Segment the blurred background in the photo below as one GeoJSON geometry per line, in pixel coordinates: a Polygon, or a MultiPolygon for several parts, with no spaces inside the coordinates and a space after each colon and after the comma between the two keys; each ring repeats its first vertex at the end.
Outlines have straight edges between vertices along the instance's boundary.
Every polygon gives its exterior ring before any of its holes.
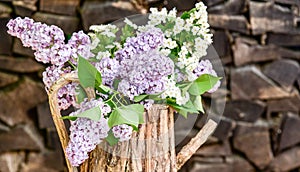
{"type": "MultiPolygon", "coordinates": [[[[213,172],[220,171],[225,172],[276,171],[300,171],[300,119],[299,115],[300,101],[299,95],[300,79],[300,0],[202,0],[208,6],[209,20],[214,37],[213,45],[218,53],[224,66],[227,84],[221,91],[226,97],[226,105],[223,116],[216,131],[206,144],[191,158],[181,171],[186,172],[213,172]]],[[[146,13],[150,7],[165,7],[169,9],[176,7],[179,12],[191,9],[197,1],[193,0],[126,0],[122,1],[88,0],[0,0],[0,172],[52,172],[65,171],[64,158],[48,107],[47,96],[42,83],[41,74],[46,66],[35,61],[31,50],[23,47],[18,39],[10,37],[7,33],[6,23],[12,18],[19,16],[27,16],[42,22],[59,26],[68,34],[81,30],[87,31],[89,26],[93,24],[109,23],[132,14],[146,13]]],[[[190,135],[185,138],[185,142],[203,125],[203,121],[199,119],[190,135]]]]}

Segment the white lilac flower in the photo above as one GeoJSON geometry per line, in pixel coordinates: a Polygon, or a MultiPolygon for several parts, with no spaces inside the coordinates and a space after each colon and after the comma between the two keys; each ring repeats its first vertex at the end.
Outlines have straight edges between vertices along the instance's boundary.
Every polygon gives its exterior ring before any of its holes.
{"type": "Polygon", "coordinates": [[[99,38],[95,35],[97,34],[92,33],[88,33],[89,37],[90,35],[91,40],[90,49],[92,50],[96,48],[100,42],[99,38]]]}
{"type": "Polygon", "coordinates": [[[177,19],[176,17],[175,24],[175,25],[173,29],[173,35],[177,35],[179,33],[184,29],[185,25],[185,21],[182,19],[178,17],[177,19]]]}
{"type": "Polygon", "coordinates": [[[177,45],[176,41],[174,41],[170,38],[166,38],[168,39],[164,39],[163,47],[170,48],[168,49],[173,49],[177,47],[177,45]]]}
{"type": "Polygon", "coordinates": [[[66,149],[66,153],[69,160],[72,166],[78,166],[88,158],[88,153],[94,149],[99,144],[108,136],[109,127],[108,124],[108,120],[104,118],[105,114],[111,112],[109,106],[103,103],[101,99],[93,100],[81,102],[80,108],[76,111],[71,113],[70,116],[73,116],[77,114],[87,110],[94,107],[99,106],[101,110],[101,114],[98,115],[101,116],[100,121],[94,121],[90,119],[86,118],[78,118],[73,122],[71,122],[70,131],[70,140],[66,149]]]}
{"type": "Polygon", "coordinates": [[[108,51],[103,52],[99,51],[96,57],[96,59],[100,60],[105,57],[110,57],[111,55],[112,54],[108,51]]]}
{"type": "Polygon", "coordinates": [[[114,126],[112,129],[112,131],[115,137],[119,139],[120,142],[129,140],[130,139],[132,135],[133,129],[132,127],[126,124],[122,124],[120,125],[114,126]]]}
{"type": "Polygon", "coordinates": [[[168,16],[170,18],[176,18],[177,14],[177,12],[176,8],[173,8],[173,9],[169,11],[168,16]]]}
{"type": "Polygon", "coordinates": [[[137,25],[132,22],[132,21],[127,18],[125,18],[124,23],[125,23],[135,29],[139,28],[138,27],[137,25]]]}
{"type": "Polygon", "coordinates": [[[186,95],[182,95],[180,88],[176,86],[176,82],[172,79],[168,79],[165,86],[166,87],[164,92],[161,94],[161,98],[165,98],[169,97],[170,98],[174,98],[176,99],[176,103],[179,105],[184,105],[189,99],[189,94],[187,93],[184,94],[186,95]]]}
{"type": "Polygon", "coordinates": [[[168,17],[168,13],[166,9],[167,8],[162,8],[161,12],[160,10],[159,12],[157,8],[150,8],[150,12],[152,13],[149,14],[149,18],[148,25],[150,25],[155,26],[161,24],[161,23],[165,23],[166,21],[167,15],[168,17]]]}
{"type": "Polygon", "coordinates": [[[162,49],[159,51],[162,55],[167,56],[171,53],[171,50],[169,49],[162,49]]]}
{"type": "Polygon", "coordinates": [[[99,32],[105,32],[113,30],[115,30],[118,28],[114,25],[110,24],[105,24],[107,25],[93,25],[89,27],[91,28],[88,28],[92,31],[101,33],[99,32]]]}

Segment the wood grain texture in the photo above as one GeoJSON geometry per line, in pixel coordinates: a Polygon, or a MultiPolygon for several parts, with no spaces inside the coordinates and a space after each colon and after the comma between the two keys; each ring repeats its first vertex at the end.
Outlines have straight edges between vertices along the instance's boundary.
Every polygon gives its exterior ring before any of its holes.
{"type": "MultiPolygon", "coordinates": [[[[96,147],[89,155],[89,158],[78,168],[72,167],[66,157],[68,171],[73,172],[113,172],[120,171],[125,172],[129,171],[136,172],[154,172],[175,172],[180,169],[185,162],[190,158],[207,139],[215,129],[218,124],[210,119],[194,138],[185,146],[182,149],[176,157],[175,149],[174,126],[174,113],[173,109],[165,105],[154,104],[153,106],[144,113],[144,123],[139,125],[139,130],[133,133],[132,138],[128,141],[120,142],[114,146],[109,146],[107,142],[103,142],[96,147]]],[[[58,108],[57,97],[57,93],[60,88],[70,82],[78,82],[78,78],[77,74],[66,74],[59,79],[51,88],[48,95],[51,112],[65,155],[66,155],[65,150],[68,144],[69,138],[66,128],[58,108]]],[[[88,97],[92,99],[95,95],[93,90],[87,88],[88,97]]]]}

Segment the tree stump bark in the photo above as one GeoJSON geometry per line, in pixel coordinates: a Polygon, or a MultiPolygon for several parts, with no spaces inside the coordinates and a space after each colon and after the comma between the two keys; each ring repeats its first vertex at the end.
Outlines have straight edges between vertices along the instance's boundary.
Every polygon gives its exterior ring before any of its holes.
{"type": "MultiPolygon", "coordinates": [[[[141,172],[177,172],[184,164],[198,149],[207,139],[215,129],[218,123],[210,119],[192,140],[186,145],[182,149],[176,156],[175,151],[174,124],[174,113],[173,109],[165,105],[160,105],[156,104],[144,113],[144,123],[139,125],[139,130],[133,133],[132,137],[129,141],[121,142],[114,146],[109,146],[107,142],[103,142],[96,147],[90,154],[88,159],[78,168],[72,167],[66,157],[66,161],[69,172],[141,172]]],[[[70,82],[78,82],[78,78],[77,75],[72,73],[62,76],[51,88],[48,95],[50,107],[54,123],[58,133],[64,153],[69,140],[68,134],[57,105],[57,92],[62,86],[70,82]]],[[[88,95],[91,97],[90,91],[87,90],[88,95]]]]}
{"type": "Polygon", "coordinates": [[[134,133],[132,137],[129,141],[121,142],[114,146],[110,146],[105,142],[97,146],[95,150],[90,153],[90,157],[80,168],[80,172],[90,172],[94,171],[105,172],[127,171],[140,172],[140,171],[147,172],[153,171],[162,172],[167,171],[173,172],[177,171],[176,166],[175,143],[174,138],[174,117],[173,110],[164,105],[153,105],[149,110],[144,113],[144,117],[145,123],[139,126],[139,131],[134,133]]]}

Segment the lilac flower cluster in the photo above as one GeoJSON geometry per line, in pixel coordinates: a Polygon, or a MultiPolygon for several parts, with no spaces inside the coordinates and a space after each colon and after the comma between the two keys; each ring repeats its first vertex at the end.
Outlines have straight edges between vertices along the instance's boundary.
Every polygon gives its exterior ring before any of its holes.
{"type": "MultiPolygon", "coordinates": [[[[23,19],[19,17],[15,19],[9,21],[7,25],[8,29],[8,33],[20,39],[25,47],[31,47],[35,51],[34,53],[36,60],[40,62],[53,64],[50,67],[49,66],[43,74],[43,79],[47,93],[50,87],[59,79],[62,74],[71,72],[70,68],[69,70],[64,69],[64,64],[69,60],[75,64],[77,63],[76,60],[78,54],[84,57],[88,58],[92,56],[92,54],[89,47],[91,42],[88,36],[81,31],[73,34],[71,38],[68,42],[68,44],[65,44],[65,39],[63,31],[58,27],[53,25],[49,26],[45,24],[39,22],[35,22],[31,19],[26,17],[23,19]]],[[[66,109],[75,103],[75,88],[76,84],[71,83],[60,90],[58,95],[59,107],[61,109],[66,109]]]]}
{"type": "Polygon", "coordinates": [[[35,56],[37,61],[45,63],[50,63],[56,66],[61,66],[71,58],[71,56],[77,58],[77,53],[82,56],[87,58],[92,56],[91,54],[89,46],[91,42],[88,36],[81,31],[73,34],[67,45],[64,43],[65,39],[63,31],[58,27],[53,25],[49,26],[45,24],[38,22],[34,22],[34,20],[26,17],[23,19],[18,17],[15,19],[9,21],[7,25],[8,29],[8,33],[20,39],[25,47],[31,47],[35,52],[35,56]]]}
{"type": "Polygon", "coordinates": [[[102,142],[103,139],[107,137],[109,129],[108,120],[104,116],[111,111],[110,107],[103,103],[101,99],[96,99],[98,100],[85,101],[80,105],[80,109],[70,114],[70,117],[87,110],[93,107],[99,106],[101,110],[101,117],[99,121],[94,121],[90,119],[86,118],[78,118],[73,122],[71,123],[70,132],[70,140],[66,149],[66,153],[69,160],[72,166],[78,166],[88,158],[88,153],[94,149],[98,144],[102,142]]]}
{"type": "Polygon", "coordinates": [[[130,126],[126,124],[122,124],[120,125],[114,126],[112,129],[112,131],[115,137],[119,139],[120,142],[129,140],[131,137],[133,130],[134,129],[130,126]]]}
{"type": "Polygon", "coordinates": [[[87,35],[82,31],[77,32],[79,33],[73,33],[69,41],[68,40],[68,44],[71,48],[71,55],[73,58],[71,58],[71,62],[74,64],[77,64],[76,58],[77,60],[78,56],[79,55],[87,59],[94,56],[95,55],[91,53],[91,41],[88,35],[87,35]],[[74,61],[73,57],[74,58],[76,59],[74,61]]]}
{"type": "MultiPolygon", "coordinates": [[[[217,77],[217,74],[213,68],[213,67],[210,61],[208,60],[201,60],[198,65],[194,70],[193,73],[198,77],[204,74],[209,74],[213,76],[217,77]]],[[[214,92],[220,87],[221,83],[219,80],[214,86],[214,87],[207,92],[212,93],[214,92]]]]}
{"type": "Polygon", "coordinates": [[[103,84],[108,86],[112,86],[113,84],[114,79],[119,75],[119,70],[120,66],[118,61],[116,59],[112,59],[108,57],[103,57],[100,61],[95,63],[95,67],[100,71],[102,78],[102,82],[103,84]]]}
{"type": "Polygon", "coordinates": [[[160,29],[156,28],[152,28],[145,32],[141,32],[137,37],[133,37],[127,38],[126,43],[125,41],[123,49],[116,52],[115,56],[117,60],[121,61],[124,59],[125,59],[129,58],[135,54],[139,54],[145,52],[156,49],[163,44],[164,36],[163,32],[160,29]]]}
{"type": "Polygon", "coordinates": [[[122,79],[118,86],[118,90],[125,95],[132,99],[136,96],[144,93],[149,94],[153,94],[161,92],[164,90],[164,84],[167,78],[167,76],[172,74],[174,70],[174,65],[173,61],[169,58],[165,56],[160,54],[157,50],[151,50],[142,54],[137,54],[130,57],[120,62],[120,76],[122,79]]]}

